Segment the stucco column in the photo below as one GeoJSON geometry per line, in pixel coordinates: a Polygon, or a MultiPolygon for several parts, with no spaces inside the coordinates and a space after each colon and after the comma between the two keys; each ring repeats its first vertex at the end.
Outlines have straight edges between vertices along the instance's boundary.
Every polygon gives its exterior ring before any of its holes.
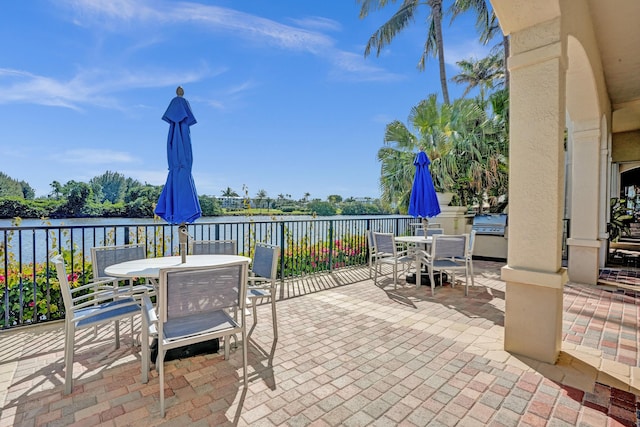
{"type": "Polygon", "coordinates": [[[564,174],[563,138],[565,126],[566,46],[562,40],[560,19],[557,18],[511,33],[510,81],[510,149],[508,265],[502,268],[502,278],[506,281],[505,350],[549,363],[555,363],[561,348],[563,287],[567,280],[567,274],[561,263],[564,174]]]}
{"type": "Polygon", "coordinates": [[[599,257],[601,242],[599,238],[600,217],[600,175],[595,172],[601,170],[601,163],[600,158],[601,148],[599,123],[578,123],[574,122],[571,136],[573,143],[571,210],[570,237],[567,241],[569,252],[569,277],[571,281],[593,285],[597,284],[599,272],[599,257]]]}

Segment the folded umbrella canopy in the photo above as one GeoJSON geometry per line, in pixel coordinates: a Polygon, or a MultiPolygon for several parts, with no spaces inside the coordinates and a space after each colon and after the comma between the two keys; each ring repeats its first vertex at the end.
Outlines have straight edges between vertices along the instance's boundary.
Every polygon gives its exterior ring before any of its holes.
{"type": "Polygon", "coordinates": [[[416,156],[414,162],[416,169],[410,199],[408,213],[415,217],[420,217],[424,219],[436,216],[441,212],[429,168],[430,161],[427,155],[421,150],[416,156]]]}
{"type": "Polygon", "coordinates": [[[169,170],[167,179],[160,196],[154,213],[171,224],[180,224],[194,222],[202,213],[192,174],[192,166],[193,160],[190,133],[190,126],[197,122],[193,115],[188,101],[182,97],[183,92],[180,86],[177,91],[178,96],[173,98],[162,118],[170,124],[167,143],[167,155],[169,170]]]}
{"type": "Polygon", "coordinates": [[[188,235],[185,223],[193,222],[202,215],[202,212],[192,175],[192,166],[193,160],[190,133],[190,126],[197,122],[193,115],[188,101],[181,96],[185,93],[179,86],[176,91],[177,96],[172,99],[162,119],[170,123],[167,144],[167,154],[169,170],[168,176],[155,209],[155,214],[171,224],[180,224],[179,231],[180,250],[182,257],[182,262],[186,262],[186,246],[188,235]]]}

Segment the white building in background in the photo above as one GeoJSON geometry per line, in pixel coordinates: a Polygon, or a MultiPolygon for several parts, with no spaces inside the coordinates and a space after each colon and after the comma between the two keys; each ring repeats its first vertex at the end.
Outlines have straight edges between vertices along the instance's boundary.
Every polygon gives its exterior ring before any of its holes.
{"type": "Polygon", "coordinates": [[[222,207],[222,208],[231,209],[240,209],[244,207],[244,199],[241,197],[231,197],[221,196],[216,198],[220,203],[222,207]]]}

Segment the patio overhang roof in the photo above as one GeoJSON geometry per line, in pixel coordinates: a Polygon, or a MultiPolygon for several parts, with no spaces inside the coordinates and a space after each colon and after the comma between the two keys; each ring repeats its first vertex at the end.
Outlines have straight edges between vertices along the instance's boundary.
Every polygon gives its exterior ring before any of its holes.
{"type": "MultiPolygon", "coordinates": [[[[587,0],[592,26],[599,52],[607,93],[611,104],[612,120],[612,133],[640,130],[640,67],[640,26],[637,21],[640,16],[640,3],[636,0],[617,0],[613,2],[604,2],[600,0],[587,0]]],[[[492,4],[499,19],[504,33],[509,34],[536,24],[548,21],[561,15],[562,2],[555,0],[541,0],[534,2],[523,0],[492,0],[492,4]]]]}

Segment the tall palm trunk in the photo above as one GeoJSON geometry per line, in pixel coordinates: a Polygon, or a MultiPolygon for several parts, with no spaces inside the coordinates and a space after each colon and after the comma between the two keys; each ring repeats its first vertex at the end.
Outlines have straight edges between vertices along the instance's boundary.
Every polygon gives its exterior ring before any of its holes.
{"type": "Polygon", "coordinates": [[[442,0],[429,0],[428,3],[431,8],[434,24],[438,58],[439,66],[439,74],[444,104],[450,104],[446,74],[445,64],[444,49],[442,30],[442,0]]]}
{"type": "Polygon", "coordinates": [[[504,83],[504,87],[509,90],[509,75],[508,62],[508,58],[510,54],[510,41],[508,36],[504,35],[503,38],[502,45],[503,43],[504,61],[504,79],[505,79],[504,83]]]}

